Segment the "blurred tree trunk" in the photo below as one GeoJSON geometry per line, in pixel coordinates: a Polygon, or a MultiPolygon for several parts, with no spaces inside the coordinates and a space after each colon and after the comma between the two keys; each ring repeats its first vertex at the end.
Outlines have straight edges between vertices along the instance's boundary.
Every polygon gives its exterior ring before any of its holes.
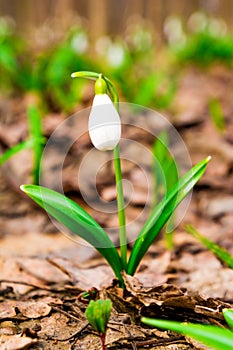
{"type": "Polygon", "coordinates": [[[194,12],[200,10],[205,12],[210,15],[221,17],[233,28],[233,0],[160,0],[60,0],[0,0],[0,16],[9,15],[15,19],[18,30],[26,34],[33,28],[37,27],[45,21],[49,17],[56,17],[61,23],[67,19],[71,13],[77,14],[89,20],[90,35],[92,40],[106,34],[123,34],[129,17],[133,15],[139,15],[150,20],[159,37],[163,37],[163,26],[165,18],[172,15],[178,15],[185,21],[194,12]]]}
{"type": "Polygon", "coordinates": [[[99,1],[93,0],[89,0],[88,3],[88,11],[89,15],[88,18],[90,22],[91,26],[90,36],[93,41],[98,38],[102,36],[107,34],[108,30],[108,0],[97,0],[99,1]]]}

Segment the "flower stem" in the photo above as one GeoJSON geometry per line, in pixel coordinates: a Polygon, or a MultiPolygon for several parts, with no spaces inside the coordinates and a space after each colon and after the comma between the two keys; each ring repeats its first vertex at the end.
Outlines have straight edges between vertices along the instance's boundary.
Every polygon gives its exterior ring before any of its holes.
{"type": "MultiPolygon", "coordinates": [[[[124,199],[122,179],[121,163],[120,158],[120,149],[118,144],[113,151],[114,159],[114,164],[116,184],[117,198],[118,213],[119,227],[119,231],[120,249],[122,265],[123,268],[126,272],[127,266],[127,245],[126,224],[124,204],[124,199]]],[[[118,112],[119,112],[119,97],[116,89],[113,83],[109,79],[104,76],[102,76],[106,83],[108,88],[108,91],[113,101],[118,112]]],[[[78,72],[72,73],[71,77],[88,78],[88,79],[97,80],[101,74],[94,72],[82,71],[78,72]]]]}
{"type": "MultiPolygon", "coordinates": [[[[120,156],[120,149],[118,144],[114,149],[113,153],[114,157],[114,164],[116,184],[117,200],[118,209],[119,231],[120,249],[123,268],[126,272],[127,266],[127,245],[126,224],[124,204],[124,194],[123,189],[122,176],[120,156]]],[[[115,87],[110,80],[106,80],[107,86],[108,84],[108,89],[117,110],[119,113],[119,97],[115,87]]]]}
{"type": "Polygon", "coordinates": [[[122,180],[122,176],[120,158],[120,152],[119,145],[117,145],[113,151],[114,155],[114,166],[115,170],[116,186],[117,196],[118,212],[119,228],[120,250],[122,263],[124,270],[126,270],[127,264],[127,247],[126,226],[125,214],[124,203],[124,198],[122,180]]]}

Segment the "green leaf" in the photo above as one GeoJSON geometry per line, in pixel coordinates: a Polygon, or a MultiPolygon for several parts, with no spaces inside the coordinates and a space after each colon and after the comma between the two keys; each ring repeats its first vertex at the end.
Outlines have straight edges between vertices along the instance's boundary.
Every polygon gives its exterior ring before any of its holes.
{"type": "Polygon", "coordinates": [[[218,131],[223,132],[226,130],[226,125],[222,108],[221,104],[219,100],[215,98],[212,98],[209,102],[209,112],[214,125],[218,131]]]}
{"type": "Polygon", "coordinates": [[[206,168],[207,164],[211,158],[209,157],[200,162],[184,175],[180,180],[174,187],[163,199],[155,208],[146,222],[141,231],[133,247],[127,268],[127,273],[133,276],[139,263],[154,240],[160,231],[161,229],[171,216],[178,205],[185,197],[191,190],[204,173],[206,168]]]}
{"type": "Polygon", "coordinates": [[[198,240],[208,249],[214,253],[217,258],[221,260],[224,264],[232,269],[233,269],[233,256],[230,254],[223,248],[211,241],[205,237],[199,232],[191,225],[186,225],[185,227],[186,231],[196,238],[198,240]]]}
{"type": "MultiPolygon", "coordinates": [[[[0,156],[0,166],[4,164],[7,161],[13,156],[19,152],[23,150],[32,148],[35,141],[36,140],[28,140],[20,143],[9,149],[0,156]]],[[[41,142],[44,140],[40,139],[39,142],[41,142]]]]}
{"type": "Polygon", "coordinates": [[[96,331],[101,334],[105,334],[106,332],[107,325],[109,320],[112,306],[112,303],[110,299],[103,300],[103,299],[96,300],[98,301],[91,300],[85,312],[85,315],[87,319],[95,331],[96,331]]]}
{"type": "Polygon", "coordinates": [[[233,309],[229,309],[225,308],[224,310],[223,308],[223,315],[230,328],[233,329],[233,309]]]}
{"type": "Polygon", "coordinates": [[[41,116],[38,107],[34,105],[29,105],[28,108],[27,112],[29,124],[29,128],[30,138],[34,141],[32,146],[33,152],[33,161],[34,161],[32,173],[33,178],[33,182],[34,184],[38,184],[39,183],[40,173],[40,164],[45,142],[45,138],[43,136],[42,129],[41,116]],[[40,141],[43,140],[43,142],[40,141]]]}
{"type": "Polygon", "coordinates": [[[174,331],[193,338],[198,341],[206,345],[211,347],[216,350],[232,350],[233,338],[233,333],[227,329],[224,329],[219,327],[208,325],[203,325],[187,323],[187,324],[171,321],[153,319],[145,318],[147,317],[142,317],[141,321],[146,324],[151,326],[174,331]]]}
{"type": "Polygon", "coordinates": [[[106,233],[96,221],[83,209],[77,204],[65,196],[59,193],[41,186],[31,185],[22,185],[21,190],[23,191],[38,204],[49,213],[48,214],[52,216],[74,233],[85,240],[98,250],[100,253],[107,261],[114,271],[117,278],[122,282],[122,277],[120,273],[122,270],[122,264],[118,252],[110,239],[106,233]]]}

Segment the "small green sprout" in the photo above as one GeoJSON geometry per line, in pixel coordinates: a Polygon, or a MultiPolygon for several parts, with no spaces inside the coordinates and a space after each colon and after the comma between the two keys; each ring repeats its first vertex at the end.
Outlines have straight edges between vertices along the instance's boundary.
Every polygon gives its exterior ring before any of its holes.
{"type": "Polygon", "coordinates": [[[98,301],[91,300],[85,312],[85,315],[88,321],[95,331],[99,333],[101,340],[102,350],[105,350],[106,348],[105,342],[106,336],[107,325],[109,320],[112,306],[112,303],[110,299],[103,300],[103,299],[96,300],[98,301]]]}
{"type": "Polygon", "coordinates": [[[233,309],[223,309],[223,315],[231,330],[215,326],[189,323],[182,323],[173,321],[153,319],[142,317],[141,321],[146,324],[153,327],[157,327],[163,329],[168,329],[173,331],[190,337],[204,344],[212,349],[217,350],[232,350],[233,338],[233,334],[232,330],[233,324],[233,309]]]}

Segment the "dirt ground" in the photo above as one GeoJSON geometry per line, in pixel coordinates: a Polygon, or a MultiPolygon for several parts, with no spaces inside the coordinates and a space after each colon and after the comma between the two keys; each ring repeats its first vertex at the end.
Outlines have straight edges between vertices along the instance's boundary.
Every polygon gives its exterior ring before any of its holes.
{"type": "MultiPolygon", "coordinates": [[[[165,115],[176,128],[184,140],[193,164],[210,155],[212,159],[204,176],[196,186],[188,209],[174,233],[174,249],[166,249],[164,234],[160,235],[142,261],[135,277],[124,276],[126,287],[124,292],[115,284],[112,271],[95,251],[79,240],[75,240],[60,232],[46,214],[21,193],[18,185],[30,181],[31,154],[26,150],[13,158],[1,168],[0,177],[0,321],[1,349],[100,349],[100,339],[88,324],[84,315],[87,303],[78,297],[85,290],[96,287],[100,296],[110,298],[114,304],[107,333],[107,349],[206,349],[198,343],[174,333],[150,329],[140,324],[140,316],[224,325],[221,309],[233,306],[233,270],[222,265],[218,259],[185,231],[184,225],[190,223],[206,236],[233,254],[233,101],[231,97],[233,89],[233,76],[230,70],[216,66],[206,71],[187,69],[182,76],[176,97],[171,109],[165,115]],[[226,132],[220,133],[214,126],[209,113],[209,100],[214,97],[220,101],[226,122],[226,132]]],[[[116,215],[100,214],[86,204],[81,195],[77,175],[83,155],[91,149],[89,137],[84,133],[77,145],[73,145],[64,166],[62,182],[65,193],[84,207],[102,226],[116,227],[116,215]]],[[[16,97],[10,100],[2,99],[0,103],[0,141],[3,149],[10,147],[26,137],[27,131],[24,99],[16,97]]],[[[123,162],[123,176],[134,184],[134,194],[127,209],[127,219],[133,222],[145,206],[147,191],[141,173],[132,162],[123,162]]],[[[105,201],[114,198],[114,178],[106,165],[97,181],[97,187],[105,201]]],[[[48,175],[44,185],[58,189],[56,166],[62,158],[58,148],[47,159],[46,167],[48,175]]],[[[44,133],[48,138],[67,116],[54,114],[44,117],[44,133]]],[[[141,133],[133,136],[149,148],[152,140],[141,133]]],[[[132,227],[132,236],[141,228],[139,219],[132,227]]],[[[88,174],[84,173],[88,189],[88,174]]]]}

